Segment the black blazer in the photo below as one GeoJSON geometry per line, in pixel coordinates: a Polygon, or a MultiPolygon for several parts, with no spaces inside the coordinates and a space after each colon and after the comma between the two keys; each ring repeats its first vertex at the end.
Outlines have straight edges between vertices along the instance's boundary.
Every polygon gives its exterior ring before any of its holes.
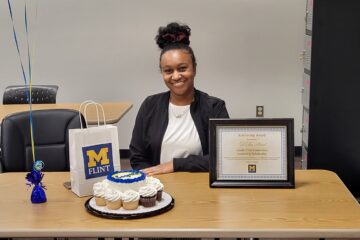
{"type": "MultiPolygon", "coordinates": [[[[162,141],[168,124],[168,110],[170,95],[170,91],[165,92],[147,97],[142,104],[138,113],[132,135],[132,139],[130,145],[130,161],[133,169],[141,169],[160,164],[160,158],[162,141]]],[[[189,171],[193,172],[204,171],[208,171],[209,167],[209,162],[208,131],[210,118],[229,118],[229,116],[224,101],[218,98],[210,96],[207,94],[196,89],[194,99],[190,107],[190,112],[199,135],[202,147],[203,156],[191,155],[185,158],[174,158],[174,171],[189,171]]]]}

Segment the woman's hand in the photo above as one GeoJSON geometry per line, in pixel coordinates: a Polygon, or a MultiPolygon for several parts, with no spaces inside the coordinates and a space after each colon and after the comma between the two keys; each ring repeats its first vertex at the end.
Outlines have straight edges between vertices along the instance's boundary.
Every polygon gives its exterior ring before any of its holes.
{"type": "Polygon", "coordinates": [[[173,161],[170,161],[159,165],[147,168],[140,170],[142,171],[146,174],[150,176],[155,175],[163,174],[167,173],[171,173],[174,172],[173,161]]]}

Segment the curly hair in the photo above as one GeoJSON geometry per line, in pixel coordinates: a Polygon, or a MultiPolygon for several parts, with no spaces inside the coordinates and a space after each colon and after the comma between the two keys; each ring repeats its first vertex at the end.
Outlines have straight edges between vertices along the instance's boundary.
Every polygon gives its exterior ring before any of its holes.
{"type": "Polygon", "coordinates": [[[161,50],[160,57],[160,61],[162,56],[166,52],[170,50],[183,50],[190,54],[194,69],[196,69],[196,65],[197,65],[195,56],[193,51],[190,46],[190,42],[189,38],[191,34],[191,30],[190,27],[184,24],[180,24],[176,22],[172,22],[165,26],[158,29],[158,34],[155,38],[157,44],[161,50]]]}

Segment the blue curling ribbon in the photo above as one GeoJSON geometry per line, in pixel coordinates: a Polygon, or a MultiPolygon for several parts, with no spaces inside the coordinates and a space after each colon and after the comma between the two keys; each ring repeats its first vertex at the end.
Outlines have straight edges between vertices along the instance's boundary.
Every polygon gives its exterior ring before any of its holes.
{"type": "Polygon", "coordinates": [[[30,129],[31,141],[32,153],[33,161],[35,161],[35,157],[34,136],[33,126],[32,105],[32,80],[31,59],[30,51],[29,36],[29,29],[28,22],[27,5],[25,0],[24,11],[24,21],[26,33],[27,50],[28,66],[28,80],[25,73],[24,66],[22,61],[18,39],[16,34],[14,21],[12,7],[11,2],[12,1],[8,0],[8,7],[13,29],[13,36],[17,51],[19,59],[23,77],[25,86],[29,86],[29,90],[27,92],[26,90],[26,95],[29,105],[29,119],[30,129]]]}
{"type": "Polygon", "coordinates": [[[26,93],[29,106],[30,113],[29,117],[30,131],[31,139],[32,155],[34,163],[32,171],[26,175],[27,185],[30,186],[34,185],[32,192],[31,199],[32,203],[42,203],[47,201],[44,189],[46,189],[42,182],[41,182],[44,175],[41,171],[45,164],[41,161],[35,161],[35,152],[34,135],[33,126],[32,103],[32,81],[31,60],[29,42],[29,29],[27,9],[27,5],[25,0],[24,15],[26,35],[28,64],[28,79],[27,79],[23,62],[21,56],[20,52],[20,48],[15,28],[11,3],[11,0],[8,0],[8,7],[13,29],[13,36],[20,63],[22,74],[24,80],[25,86],[29,86],[29,90],[26,93]]]}
{"type": "Polygon", "coordinates": [[[40,170],[44,167],[44,163],[40,160],[36,160],[38,161],[35,161],[33,166],[33,170],[26,175],[27,184],[29,187],[33,185],[34,185],[31,196],[31,202],[34,203],[43,203],[47,201],[46,195],[44,189],[46,190],[46,188],[41,181],[43,180],[44,174],[40,170]]]}
{"type": "MultiPolygon", "coordinates": [[[[11,18],[13,29],[13,36],[15,43],[18,54],[21,67],[23,78],[25,82],[26,85],[27,81],[24,68],[22,61],[20,52],[19,45],[17,38],[17,34],[16,34],[14,22],[13,17],[11,4],[10,0],[8,0],[8,5],[9,13],[11,18]]],[[[29,96],[27,91],[27,93],[26,92],[28,98],[29,96]]]]}

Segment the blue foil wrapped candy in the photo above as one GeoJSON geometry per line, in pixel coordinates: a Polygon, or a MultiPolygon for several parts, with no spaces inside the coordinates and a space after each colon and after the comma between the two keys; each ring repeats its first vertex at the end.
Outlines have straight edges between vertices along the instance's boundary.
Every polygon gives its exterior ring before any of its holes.
{"type": "Polygon", "coordinates": [[[33,190],[32,188],[31,201],[33,203],[43,203],[47,201],[46,196],[44,189],[46,189],[46,188],[41,181],[42,181],[44,175],[41,171],[44,165],[42,161],[36,161],[34,164],[34,169],[26,175],[27,185],[30,186],[34,185],[33,190]]]}

